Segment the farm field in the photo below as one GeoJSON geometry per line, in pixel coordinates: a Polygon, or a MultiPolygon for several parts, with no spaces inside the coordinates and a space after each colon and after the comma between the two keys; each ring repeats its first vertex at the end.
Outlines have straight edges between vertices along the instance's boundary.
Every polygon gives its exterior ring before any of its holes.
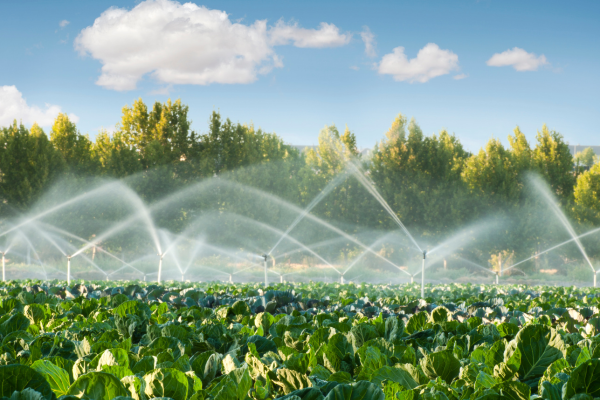
{"type": "Polygon", "coordinates": [[[317,283],[272,285],[265,293],[259,284],[233,284],[167,282],[161,286],[139,282],[81,282],[66,286],[64,282],[10,281],[1,289],[0,332],[2,336],[0,376],[2,397],[13,399],[183,399],[285,399],[289,400],[342,399],[591,399],[600,397],[600,322],[597,290],[588,288],[511,285],[499,286],[462,284],[428,285],[422,301],[419,285],[346,285],[317,283]]]}

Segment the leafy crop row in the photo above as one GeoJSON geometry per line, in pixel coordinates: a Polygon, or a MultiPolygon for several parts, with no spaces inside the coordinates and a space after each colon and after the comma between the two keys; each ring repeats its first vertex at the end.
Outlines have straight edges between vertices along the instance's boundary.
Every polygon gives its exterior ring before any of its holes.
{"type": "Polygon", "coordinates": [[[425,299],[419,299],[417,286],[334,285],[330,284],[276,285],[264,293],[258,285],[189,284],[146,285],[138,282],[120,286],[97,282],[67,287],[59,283],[11,282],[1,290],[0,331],[2,342],[0,358],[0,397],[14,399],[126,399],[145,400],[154,398],[236,400],[284,399],[288,400],[431,399],[600,399],[600,335],[599,299],[593,289],[538,287],[462,285],[439,285],[428,288],[425,299]]]}

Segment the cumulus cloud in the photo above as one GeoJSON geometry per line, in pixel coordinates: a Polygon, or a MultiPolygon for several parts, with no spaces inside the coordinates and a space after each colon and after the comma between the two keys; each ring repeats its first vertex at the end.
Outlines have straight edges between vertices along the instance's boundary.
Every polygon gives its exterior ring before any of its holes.
{"type": "Polygon", "coordinates": [[[70,22],[67,20],[63,20],[59,22],[59,26],[62,28],[66,27],[70,22]]]}
{"type": "Polygon", "coordinates": [[[385,74],[392,75],[395,81],[400,81],[419,82],[423,83],[435,77],[447,74],[458,69],[458,56],[450,50],[441,50],[437,44],[429,43],[417,53],[417,57],[409,60],[404,52],[404,47],[398,47],[394,48],[392,53],[384,55],[377,67],[379,74],[385,74]]]}
{"type": "Polygon", "coordinates": [[[463,73],[464,74],[460,74],[453,76],[454,81],[455,80],[460,80],[464,79],[468,77],[468,75],[463,73]]]}
{"type": "Polygon", "coordinates": [[[365,54],[370,57],[374,57],[376,56],[375,45],[375,36],[366,25],[361,33],[361,39],[363,40],[365,47],[365,54]]]}
{"type": "MultiPolygon", "coordinates": [[[[14,86],[0,86],[0,126],[7,126],[13,123],[14,119],[26,125],[30,125],[36,122],[41,126],[51,126],[55,118],[61,111],[61,106],[46,104],[44,109],[34,105],[28,105],[21,92],[14,86]]],[[[79,119],[76,115],[72,114],[68,116],[75,124],[79,119]]]]}
{"type": "Polygon", "coordinates": [[[487,65],[496,67],[511,66],[518,71],[535,71],[541,66],[549,64],[545,56],[543,55],[537,56],[536,54],[527,52],[523,49],[516,47],[500,53],[496,53],[487,61],[487,65]]]}
{"type": "Polygon", "coordinates": [[[291,24],[286,24],[283,20],[279,20],[274,27],[269,30],[269,36],[273,45],[283,45],[293,42],[294,46],[302,48],[315,48],[336,47],[346,45],[351,39],[351,34],[341,34],[339,30],[335,25],[322,22],[319,29],[307,29],[299,27],[297,23],[291,24]]]}
{"type": "Polygon", "coordinates": [[[120,8],[111,8],[102,13],[92,25],[81,31],[75,41],[75,48],[82,54],[88,54],[102,63],[102,72],[96,83],[109,89],[120,90],[130,90],[135,88],[138,81],[148,73],[163,84],[192,84],[205,85],[213,83],[230,84],[244,84],[256,81],[258,74],[266,74],[274,68],[281,68],[284,64],[274,51],[274,46],[292,43],[297,47],[314,47],[318,48],[340,46],[349,42],[351,35],[341,34],[335,25],[322,23],[318,29],[304,29],[295,24],[287,24],[280,20],[269,29],[266,20],[258,20],[251,24],[232,22],[224,11],[210,9],[191,3],[182,4],[172,0],[147,0],[128,10],[120,8]]]}

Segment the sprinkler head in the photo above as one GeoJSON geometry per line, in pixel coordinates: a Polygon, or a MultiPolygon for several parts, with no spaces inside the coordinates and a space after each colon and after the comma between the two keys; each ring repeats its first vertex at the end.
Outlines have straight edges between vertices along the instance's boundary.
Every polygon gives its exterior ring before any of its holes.
{"type": "Polygon", "coordinates": [[[72,255],[67,255],[67,259],[70,260],[72,257],[72,255]]]}
{"type": "Polygon", "coordinates": [[[426,259],[427,251],[428,250],[423,250],[423,259],[426,259]]]}
{"type": "Polygon", "coordinates": [[[264,261],[267,262],[268,260],[269,255],[268,254],[264,254],[260,257],[264,258],[264,261]]]}

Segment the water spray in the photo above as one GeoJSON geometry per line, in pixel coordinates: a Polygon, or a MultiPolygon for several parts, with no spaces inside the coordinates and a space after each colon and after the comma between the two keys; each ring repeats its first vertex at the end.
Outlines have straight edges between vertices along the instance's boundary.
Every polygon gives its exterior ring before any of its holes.
{"type": "Polygon", "coordinates": [[[159,253],[158,256],[160,257],[158,271],[157,279],[157,283],[160,284],[161,280],[162,266],[163,261],[164,253],[159,253]]]}

